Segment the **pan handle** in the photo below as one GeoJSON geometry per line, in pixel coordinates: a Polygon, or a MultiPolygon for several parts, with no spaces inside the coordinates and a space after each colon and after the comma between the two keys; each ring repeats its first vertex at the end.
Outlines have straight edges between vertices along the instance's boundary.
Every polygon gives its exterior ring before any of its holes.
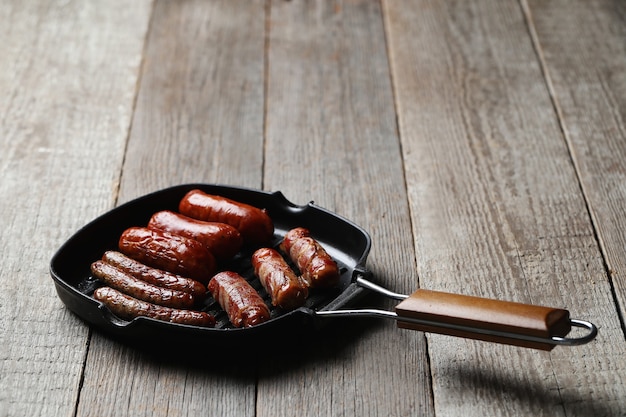
{"type": "Polygon", "coordinates": [[[419,289],[395,307],[395,311],[398,317],[398,327],[474,339],[544,350],[551,350],[556,344],[551,338],[562,338],[570,332],[572,324],[577,325],[577,321],[573,323],[567,310],[498,300],[419,289]]]}
{"type": "Polygon", "coordinates": [[[356,284],[394,299],[404,300],[395,307],[395,312],[382,310],[368,309],[317,311],[316,315],[322,317],[381,317],[395,319],[400,328],[436,333],[544,350],[551,350],[557,345],[581,345],[591,341],[597,336],[597,327],[592,323],[583,320],[571,319],[568,310],[434,291],[421,289],[408,296],[390,291],[357,275],[356,284]],[[587,333],[580,337],[566,338],[572,326],[587,329],[587,333]]]}

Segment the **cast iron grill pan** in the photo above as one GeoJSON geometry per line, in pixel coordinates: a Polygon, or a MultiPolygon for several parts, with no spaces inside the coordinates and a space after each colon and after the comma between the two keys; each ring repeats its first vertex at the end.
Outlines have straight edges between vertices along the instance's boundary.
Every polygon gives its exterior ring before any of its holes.
{"type": "Polygon", "coordinates": [[[330,317],[383,317],[397,320],[399,327],[539,349],[550,350],[557,345],[578,345],[590,342],[597,334],[597,327],[589,322],[570,318],[567,310],[418,289],[409,296],[392,292],[369,281],[370,274],[364,267],[371,245],[370,235],[357,225],[312,203],[302,206],[291,203],[279,192],[268,192],[220,185],[188,184],[165,189],[126,203],[97,218],[73,235],[57,252],[52,259],[50,269],[59,297],[70,310],[89,323],[114,336],[142,342],[161,341],[165,338],[181,342],[208,343],[223,346],[236,346],[243,342],[254,343],[256,339],[278,342],[296,338],[312,327],[318,327],[330,317]],[[233,328],[218,303],[209,297],[200,309],[215,315],[217,323],[213,328],[177,324],[141,317],[128,321],[117,318],[101,303],[92,298],[93,291],[101,284],[90,274],[90,265],[108,250],[117,250],[118,237],[130,226],[145,226],[154,212],[162,210],[177,211],[180,199],[193,188],[266,209],[274,222],[275,232],[270,246],[277,248],[287,231],[295,227],[306,227],[338,263],[341,273],[340,284],[335,289],[311,291],[304,307],[288,312],[272,306],[269,297],[254,274],[250,259],[256,247],[245,247],[231,260],[217,268],[239,272],[261,295],[270,309],[270,321],[248,328],[233,328]],[[349,310],[369,290],[400,301],[394,312],[368,309],[349,310]],[[588,329],[583,336],[565,338],[573,326],[588,329]]]}
{"type": "MultiPolygon", "coordinates": [[[[371,244],[369,235],[357,225],[312,203],[300,206],[291,203],[279,192],[270,192],[220,185],[198,184],[184,184],[152,193],[126,203],[102,215],[82,228],[60,247],[51,260],[50,271],[58,296],[67,307],[84,320],[105,332],[129,340],[159,340],[165,336],[184,338],[187,342],[238,343],[242,339],[268,338],[281,339],[296,337],[299,329],[322,325],[325,320],[315,320],[314,311],[333,310],[352,305],[365,294],[365,290],[354,283],[356,276],[368,276],[364,266],[371,244]],[[92,298],[93,291],[102,284],[90,274],[90,265],[108,250],[116,250],[119,237],[126,228],[133,226],[145,226],[154,213],[161,210],[178,211],[178,204],[185,194],[192,189],[199,189],[207,193],[223,196],[267,210],[274,223],[275,233],[272,242],[268,245],[277,249],[286,232],[292,228],[300,226],[309,228],[317,239],[338,263],[341,275],[339,287],[332,289],[311,291],[304,306],[290,312],[272,306],[269,297],[254,274],[251,263],[252,253],[259,247],[245,247],[232,259],[218,266],[219,270],[232,270],[243,276],[260,294],[270,309],[271,318],[268,322],[249,328],[234,328],[217,302],[209,295],[199,310],[213,314],[216,319],[216,327],[210,328],[165,322],[145,317],[138,317],[130,321],[117,318],[100,302],[92,298]]],[[[287,257],[287,262],[298,271],[287,257]]]]}

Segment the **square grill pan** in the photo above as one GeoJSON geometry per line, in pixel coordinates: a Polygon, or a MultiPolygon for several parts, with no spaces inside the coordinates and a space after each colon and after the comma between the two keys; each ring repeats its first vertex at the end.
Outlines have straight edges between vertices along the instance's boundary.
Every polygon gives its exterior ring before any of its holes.
{"type": "Polygon", "coordinates": [[[299,337],[301,332],[320,327],[327,320],[316,318],[315,311],[334,311],[354,304],[368,291],[354,283],[357,276],[368,276],[365,264],[372,242],[367,232],[355,224],[312,203],[301,206],[290,203],[281,192],[269,192],[223,185],[201,184],[185,184],[161,190],[130,201],[100,216],[79,230],[60,247],[51,260],[50,271],[58,296],[69,309],[89,324],[114,337],[132,342],[149,343],[166,339],[174,339],[181,343],[206,344],[226,346],[268,340],[283,342],[299,337]],[[185,194],[193,188],[265,209],[274,222],[275,232],[270,246],[277,247],[288,230],[299,226],[308,228],[312,234],[338,263],[341,274],[340,283],[336,289],[312,291],[304,306],[289,312],[273,307],[267,294],[253,273],[250,258],[256,247],[244,247],[232,260],[218,266],[218,270],[231,270],[239,273],[257,289],[270,309],[271,320],[251,328],[234,328],[219,305],[209,296],[200,309],[216,316],[216,327],[210,328],[172,323],[145,317],[138,317],[130,321],[123,320],[115,316],[100,302],[92,298],[93,291],[101,285],[90,273],[90,264],[101,258],[106,250],[116,250],[119,237],[126,228],[133,226],[145,226],[154,212],[162,210],[178,211],[178,204],[185,194]]]}

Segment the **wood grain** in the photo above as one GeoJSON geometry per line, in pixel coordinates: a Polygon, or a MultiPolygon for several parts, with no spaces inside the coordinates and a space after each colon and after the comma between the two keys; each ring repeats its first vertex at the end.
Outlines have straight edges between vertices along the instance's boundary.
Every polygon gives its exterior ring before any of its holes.
{"type": "MultiPolygon", "coordinates": [[[[119,203],[167,186],[189,182],[219,182],[260,188],[262,171],[263,101],[264,3],[260,1],[246,2],[156,1],[146,48],[140,87],[120,186],[119,203]]],[[[171,348],[171,361],[161,355],[157,359],[145,350],[125,346],[98,334],[94,334],[86,364],[85,378],[77,415],[88,416],[198,415],[203,414],[249,416],[254,414],[255,386],[254,369],[247,373],[233,358],[216,355],[208,345],[205,349],[183,346],[171,348]],[[215,365],[232,367],[227,374],[215,371],[215,365]]]]}
{"type": "Polygon", "coordinates": [[[62,243],[81,226],[112,206],[130,122],[134,93],[149,14],[149,3],[144,1],[129,3],[118,1],[103,4],[78,2],[7,1],[0,3],[0,61],[0,194],[0,220],[2,260],[0,269],[0,415],[47,415],[70,416],[74,413],[86,350],[88,327],[68,312],[57,298],[48,270],[50,258],[62,243]]]}
{"type": "Polygon", "coordinates": [[[188,182],[211,182],[260,188],[263,157],[263,140],[264,2],[259,0],[251,2],[216,2],[210,5],[195,1],[169,2],[157,2],[144,62],[142,81],[127,152],[128,157],[124,167],[124,178],[120,193],[121,202],[153,190],[188,182]]]}
{"type": "MultiPolygon", "coordinates": [[[[188,415],[295,416],[435,416],[626,416],[625,270],[626,140],[626,5],[620,0],[478,0],[473,2],[417,0],[248,1],[159,0],[92,2],[0,1],[0,250],[0,416],[179,416],[188,415]],[[417,287],[563,308],[600,326],[598,339],[588,345],[545,352],[397,329],[393,322],[373,319],[339,319],[309,338],[266,357],[253,345],[247,355],[256,365],[237,361],[239,356],[207,346],[176,346],[166,353],[128,346],[95,331],[69,312],[56,295],[48,269],[51,256],[79,227],[116,205],[163,187],[198,180],[279,191],[296,204],[315,203],[356,222],[371,234],[373,245],[367,264],[376,283],[407,294],[417,287]]],[[[362,305],[392,309],[396,303],[373,296],[362,305]]]]}
{"type": "Polygon", "coordinates": [[[535,36],[536,48],[540,51],[549,85],[570,150],[598,235],[599,240],[616,294],[622,316],[626,315],[626,229],[623,216],[626,211],[626,43],[626,3],[618,1],[567,2],[568,14],[567,18],[559,18],[559,12],[565,3],[553,2],[546,3],[531,1],[525,8],[535,36]]]}
{"type": "MultiPolygon", "coordinates": [[[[329,2],[273,2],[270,16],[266,142],[265,185],[270,190],[280,190],[296,204],[305,204],[311,200],[356,222],[372,234],[373,248],[368,263],[376,281],[397,291],[409,291],[417,286],[402,165],[397,163],[400,153],[384,39],[381,10],[375,1],[333,1],[329,2]]],[[[292,362],[272,361],[262,368],[258,389],[257,413],[261,416],[319,416],[432,415],[430,384],[424,341],[422,334],[396,330],[394,322],[381,323],[374,319],[365,322],[342,322],[311,349],[295,353],[301,357],[296,368],[292,362]],[[278,376],[268,371],[279,368],[278,376]]]]}
{"type": "Polygon", "coordinates": [[[570,309],[573,315],[596,321],[602,327],[597,342],[578,348],[558,348],[549,354],[433,335],[428,337],[437,415],[619,415],[623,388],[624,342],[602,259],[580,187],[521,8],[516,2],[421,2],[418,8],[406,2],[389,1],[385,3],[389,47],[416,246],[421,287],[570,309]]]}

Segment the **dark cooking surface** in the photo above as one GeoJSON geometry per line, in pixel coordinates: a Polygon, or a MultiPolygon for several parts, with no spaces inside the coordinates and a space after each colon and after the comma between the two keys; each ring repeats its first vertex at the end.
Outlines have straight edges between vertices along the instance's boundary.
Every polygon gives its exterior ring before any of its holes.
{"type": "MultiPolygon", "coordinates": [[[[290,336],[284,329],[306,327],[314,324],[313,310],[337,309],[354,303],[364,292],[353,283],[354,276],[357,272],[364,273],[365,262],[370,248],[370,238],[364,230],[352,223],[311,203],[303,206],[297,206],[287,200],[280,192],[272,193],[242,188],[203,184],[187,184],[164,189],[129,202],[112,210],[96,219],[77,232],[60,248],[51,261],[50,270],[59,296],[66,306],[84,320],[113,335],[134,340],[147,340],[173,336],[196,341],[222,342],[229,343],[244,338],[290,336]],[[160,210],[177,210],[178,203],[186,192],[194,188],[266,209],[274,222],[275,230],[272,246],[277,247],[285,233],[290,229],[297,226],[307,227],[339,264],[341,273],[340,285],[336,289],[312,292],[303,307],[290,313],[271,307],[271,320],[255,327],[246,329],[232,328],[225,314],[210,296],[201,309],[216,315],[217,323],[215,328],[207,328],[170,323],[143,317],[128,322],[114,316],[90,295],[99,284],[90,274],[90,264],[101,257],[106,250],[116,250],[118,237],[128,227],[145,225],[153,213],[160,210]]],[[[248,279],[270,305],[267,295],[253,274],[250,259],[255,247],[243,248],[235,258],[220,266],[220,270],[233,270],[248,279]]]]}

